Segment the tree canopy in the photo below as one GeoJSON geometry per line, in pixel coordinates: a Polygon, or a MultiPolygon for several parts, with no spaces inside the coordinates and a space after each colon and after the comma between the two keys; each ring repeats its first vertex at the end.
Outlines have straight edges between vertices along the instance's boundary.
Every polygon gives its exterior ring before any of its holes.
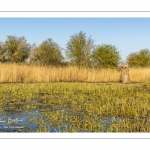
{"type": "Polygon", "coordinates": [[[30,49],[30,44],[27,43],[25,38],[24,36],[20,37],[12,36],[8,36],[7,39],[2,47],[3,47],[1,51],[3,54],[3,58],[4,56],[3,60],[9,62],[25,62],[28,57],[30,49]]]}
{"type": "Polygon", "coordinates": [[[120,59],[121,59],[119,52],[115,46],[111,45],[103,44],[104,45],[100,45],[95,48],[92,55],[92,65],[95,66],[105,68],[112,68],[117,67],[118,64],[120,59]]]}
{"type": "MultiPolygon", "coordinates": [[[[59,65],[63,66],[74,65],[81,67],[91,67],[109,68],[113,68],[117,67],[120,62],[121,58],[119,52],[115,46],[113,45],[106,44],[98,45],[94,45],[94,40],[90,37],[92,36],[86,36],[86,33],[85,33],[81,31],[80,32],[71,36],[70,37],[69,41],[67,42],[65,52],[66,56],[63,56],[62,52],[62,48],[55,42],[54,42],[51,37],[44,41],[39,45],[38,46],[34,45],[35,46],[29,44],[24,36],[19,37],[13,36],[11,35],[7,36],[6,40],[3,42],[0,41],[0,62],[13,62],[17,63],[24,62],[28,62],[28,60],[32,63],[42,65],[55,65],[55,66],[59,65]]],[[[126,62],[130,67],[150,67],[150,50],[148,49],[143,49],[138,52],[134,52],[128,55],[126,62]]]]}
{"type": "Polygon", "coordinates": [[[5,62],[6,61],[5,52],[4,45],[1,41],[0,44],[0,62],[5,62]]]}
{"type": "Polygon", "coordinates": [[[42,42],[43,43],[38,46],[39,47],[34,47],[31,52],[30,58],[32,63],[34,63],[42,65],[57,65],[61,64],[61,63],[63,60],[64,59],[62,54],[61,53],[61,49],[58,45],[57,43],[53,42],[54,41],[50,38],[48,39],[47,40],[42,42]]]}
{"type": "Polygon", "coordinates": [[[146,67],[150,66],[150,50],[148,49],[144,49],[140,50],[140,51],[135,53],[135,52],[128,55],[127,60],[128,65],[132,67],[146,67]]]}
{"type": "Polygon", "coordinates": [[[90,64],[90,59],[91,53],[94,47],[93,43],[95,42],[90,38],[92,37],[87,37],[86,34],[81,31],[81,32],[77,33],[79,34],[74,34],[74,35],[70,37],[70,39],[67,44],[66,55],[70,60],[72,64],[79,66],[89,66],[90,64]]]}

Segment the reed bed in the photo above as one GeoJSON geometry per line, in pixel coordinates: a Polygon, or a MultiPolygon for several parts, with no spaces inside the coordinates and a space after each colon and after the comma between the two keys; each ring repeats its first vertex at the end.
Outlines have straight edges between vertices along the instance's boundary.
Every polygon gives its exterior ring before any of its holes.
{"type": "MultiPolygon", "coordinates": [[[[102,82],[119,82],[120,72],[117,71],[117,69],[107,69],[87,68],[80,68],[72,66],[63,67],[47,66],[39,66],[26,64],[4,63],[0,63],[0,82],[3,83],[15,83],[22,82],[20,83],[26,82],[24,83],[41,82],[95,82],[93,83],[102,82]]],[[[150,68],[130,68],[129,70],[130,78],[132,82],[149,82],[150,80],[150,68]]]]}

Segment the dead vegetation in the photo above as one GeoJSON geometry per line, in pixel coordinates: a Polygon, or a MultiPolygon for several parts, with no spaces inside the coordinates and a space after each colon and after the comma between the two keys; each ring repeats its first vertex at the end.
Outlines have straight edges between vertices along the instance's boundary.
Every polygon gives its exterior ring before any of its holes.
{"type": "Polygon", "coordinates": [[[26,82],[30,83],[35,82],[85,82],[98,83],[105,82],[103,83],[110,82],[119,82],[119,80],[125,82],[130,82],[128,81],[135,82],[150,82],[150,68],[127,68],[127,71],[126,69],[121,72],[121,76],[120,77],[120,72],[115,69],[107,69],[87,68],[81,68],[70,66],[63,67],[59,66],[60,67],[50,66],[39,66],[35,65],[19,64],[14,64],[16,63],[11,64],[1,63],[0,66],[0,82],[3,83],[7,83],[26,82]],[[128,69],[129,69],[130,77],[130,79],[128,75],[128,69]],[[123,77],[123,76],[127,74],[127,77],[123,77]]]}
{"type": "Polygon", "coordinates": [[[121,65],[118,67],[118,71],[120,71],[120,82],[125,83],[131,83],[129,73],[129,66],[127,65],[121,65]]]}

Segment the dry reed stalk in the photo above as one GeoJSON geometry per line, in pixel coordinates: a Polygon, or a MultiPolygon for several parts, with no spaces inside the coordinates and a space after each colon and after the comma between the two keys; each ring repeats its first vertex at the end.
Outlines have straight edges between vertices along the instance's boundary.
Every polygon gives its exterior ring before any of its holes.
{"type": "MultiPolygon", "coordinates": [[[[12,63],[14,64],[8,63],[0,63],[0,81],[1,83],[8,82],[115,82],[119,81],[119,78],[120,74],[117,70],[113,69],[106,69],[86,68],[80,68],[71,66],[65,67],[45,66],[40,66],[24,64],[18,64],[12,63]]],[[[132,82],[146,82],[150,81],[150,68],[130,68],[129,70],[130,78],[132,82]]]]}
{"type": "Polygon", "coordinates": [[[136,82],[149,82],[150,80],[150,68],[130,68],[129,72],[131,81],[136,82]]]}

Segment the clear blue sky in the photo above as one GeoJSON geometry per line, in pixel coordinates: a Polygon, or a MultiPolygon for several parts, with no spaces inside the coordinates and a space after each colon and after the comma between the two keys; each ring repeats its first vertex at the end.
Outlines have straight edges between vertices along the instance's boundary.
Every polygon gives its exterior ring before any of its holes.
{"type": "Polygon", "coordinates": [[[128,55],[133,52],[137,52],[141,50],[146,48],[150,49],[150,18],[0,18],[0,41],[5,41],[8,35],[13,35],[18,37],[24,35],[28,43],[32,44],[34,43],[38,45],[49,38],[52,38],[54,42],[56,42],[64,49],[66,48],[66,44],[69,40],[71,36],[82,31],[88,36],[91,36],[94,41],[96,45],[106,44],[110,44],[115,45],[120,52],[122,59],[125,60],[128,55]]]}

